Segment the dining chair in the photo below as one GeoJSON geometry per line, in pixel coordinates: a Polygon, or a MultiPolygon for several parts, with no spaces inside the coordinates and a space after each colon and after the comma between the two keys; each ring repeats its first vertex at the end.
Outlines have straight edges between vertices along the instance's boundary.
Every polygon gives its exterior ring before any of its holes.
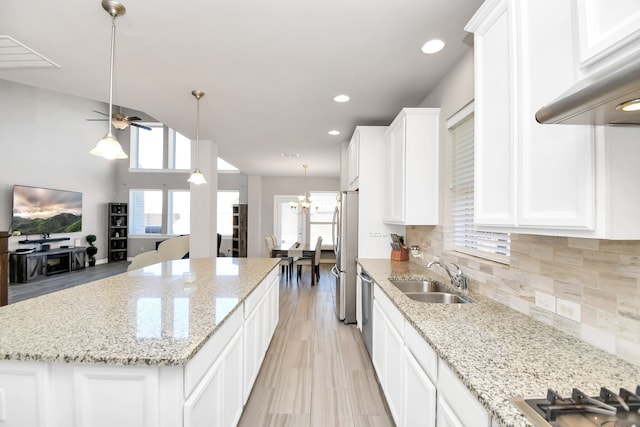
{"type": "Polygon", "coordinates": [[[322,242],[322,237],[320,236],[317,241],[313,257],[305,257],[299,258],[293,262],[294,266],[297,272],[297,281],[299,282],[302,272],[302,267],[307,266],[311,267],[312,281],[312,287],[316,281],[320,279],[320,262],[322,242]]]}
{"type": "MultiPolygon", "coordinates": [[[[282,272],[289,281],[292,277],[293,257],[281,256],[279,263],[282,272]]],[[[268,257],[273,257],[274,241],[273,236],[269,236],[265,238],[265,245],[268,257]]]]}

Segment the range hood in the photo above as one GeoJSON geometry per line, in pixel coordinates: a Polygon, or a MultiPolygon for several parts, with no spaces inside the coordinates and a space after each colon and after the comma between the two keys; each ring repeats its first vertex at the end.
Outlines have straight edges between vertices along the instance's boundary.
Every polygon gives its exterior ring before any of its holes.
{"type": "Polygon", "coordinates": [[[537,122],[545,124],[579,124],[602,125],[623,125],[627,124],[640,125],[640,111],[626,112],[617,108],[621,103],[640,98],[640,59],[628,63],[604,69],[582,80],[549,104],[538,110],[535,115],[537,122]]]}

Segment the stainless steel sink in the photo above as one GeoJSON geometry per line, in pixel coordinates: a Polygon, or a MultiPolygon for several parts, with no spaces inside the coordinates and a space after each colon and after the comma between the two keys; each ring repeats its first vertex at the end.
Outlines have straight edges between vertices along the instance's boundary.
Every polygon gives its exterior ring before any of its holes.
{"type": "Polygon", "coordinates": [[[389,280],[393,284],[408,297],[416,301],[428,303],[454,304],[465,303],[470,303],[470,301],[456,294],[450,292],[448,287],[436,281],[422,280],[389,280]]]}
{"type": "Polygon", "coordinates": [[[469,303],[469,301],[455,294],[443,292],[405,292],[406,296],[416,301],[428,303],[456,304],[463,303],[469,303]]]}
{"type": "Polygon", "coordinates": [[[391,280],[391,283],[395,285],[399,290],[405,293],[410,292],[448,292],[447,287],[438,282],[433,281],[411,280],[391,280]]]}

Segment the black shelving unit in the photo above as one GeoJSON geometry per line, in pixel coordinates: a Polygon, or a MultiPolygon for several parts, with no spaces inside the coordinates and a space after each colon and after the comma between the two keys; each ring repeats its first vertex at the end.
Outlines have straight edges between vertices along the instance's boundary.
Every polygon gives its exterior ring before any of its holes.
{"type": "Polygon", "coordinates": [[[232,257],[247,257],[247,210],[248,212],[247,204],[235,204],[233,207],[233,225],[232,248],[232,257]]]}
{"type": "Polygon", "coordinates": [[[108,262],[115,262],[127,260],[128,228],[128,203],[108,203],[108,262]]]}

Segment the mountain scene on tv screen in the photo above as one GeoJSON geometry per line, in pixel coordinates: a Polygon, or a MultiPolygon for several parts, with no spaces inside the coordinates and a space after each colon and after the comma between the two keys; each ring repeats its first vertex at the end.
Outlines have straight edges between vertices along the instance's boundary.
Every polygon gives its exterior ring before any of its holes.
{"type": "Polygon", "coordinates": [[[80,232],[82,229],[82,217],[80,216],[68,213],[64,213],[48,218],[35,218],[33,219],[14,217],[14,230],[19,231],[23,234],[43,234],[80,232]]]}

